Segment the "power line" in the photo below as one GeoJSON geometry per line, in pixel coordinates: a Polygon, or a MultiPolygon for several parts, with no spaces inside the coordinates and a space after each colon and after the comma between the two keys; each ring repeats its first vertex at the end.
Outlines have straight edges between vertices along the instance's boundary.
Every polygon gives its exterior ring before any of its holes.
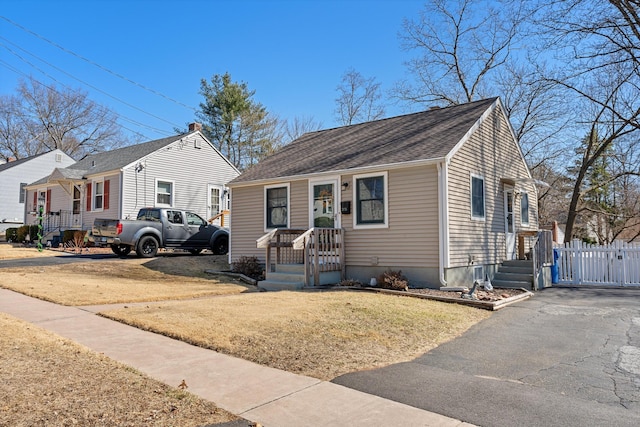
{"type": "MultiPolygon", "coordinates": [[[[54,65],[32,53],[18,46],[0,35],[0,39],[4,40],[14,46],[60,72],[85,85],[115,100],[129,107],[166,123],[175,127],[179,127],[178,125],[154,114],[148,112],[136,106],[110,94],[87,82],[81,79],[76,77],[62,69],[54,65]]],[[[8,46],[5,44],[0,44],[2,46],[21,60],[58,83],[64,86],[62,83],[24,58],[8,46]]]]}
{"type": "Polygon", "coordinates": [[[0,18],[15,26],[23,31],[28,33],[63,51],[76,57],[110,74],[114,76],[130,83],[140,88],[163,98],[178,105],[193,111],[197,111],[198,110],[181,102],[165,95],[155,90],[128,78],[101,65],[60,45],[21,25],[1,15],[0,18]]]}

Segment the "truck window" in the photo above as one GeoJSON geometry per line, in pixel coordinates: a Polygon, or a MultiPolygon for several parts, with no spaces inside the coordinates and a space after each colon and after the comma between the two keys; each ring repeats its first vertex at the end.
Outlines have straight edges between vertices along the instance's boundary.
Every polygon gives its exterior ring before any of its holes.
{"type": "Polygon", "coordinates": [[[167,217],[169,222],[176,224],[184,224],[182,213],[179,211],[167,211],[167,217]]]}
{"type": "Polygon", "coordinates": [[[186,212],[187,221],[188,225],[192,225],[197,226],[206,225],[206,221],[196,214],[191,212],[186,212]]]}
{"type": "Polygon", "coordinates": [[[156,221],[160,221],[160,212],[157,210],[141,209],[138,214],[137,219],[140,220],[156,221]]]}

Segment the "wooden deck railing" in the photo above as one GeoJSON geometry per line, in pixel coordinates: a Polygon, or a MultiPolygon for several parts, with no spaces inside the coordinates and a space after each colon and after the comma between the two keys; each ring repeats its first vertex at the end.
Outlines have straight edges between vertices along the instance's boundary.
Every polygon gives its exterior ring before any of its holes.
{"type": "Polygon", "coordinates": [[[343,230],[331,228],[311,228],[294,240],[294,248],[302,249],[304,254],[305,276],[305,286],[309,283],[312,276],[317,287],[320,282],[320,273],[324,272],[339,271],[341,279],[345,279],[344,247],[343,230]]]}
{"type": "Polygon", "coordinates": [[[343,230],[330,228],[312,228],[307,230],[301,229],[276,229],[266,234],[256,241],[257,247],[266,249],[266,255],[265,260],[267,271],[271,271],[272,261],[272,249],[275,248],[275,264],[304,264],[305,286],[309,286],[312,277],[314,284],[318,285],[320,281],[320,272],[341,271],[341,278],[345,278],[343,230]]]}
{"type": "Polygon", "coordinates": [[[224,224],[225,220],[225,216],[229,216],[230,212],[229,210],[223,210],[218,214],[208,219],[208,223],[212,224],[215,220],[220,219],[220,226],[222,227],[226,226],[224,224]]]}

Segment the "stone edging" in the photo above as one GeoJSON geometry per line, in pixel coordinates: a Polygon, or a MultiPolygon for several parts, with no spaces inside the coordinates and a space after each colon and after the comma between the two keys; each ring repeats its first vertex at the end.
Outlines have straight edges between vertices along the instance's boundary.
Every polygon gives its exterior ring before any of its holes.
{"type": "Polygon", "coordinates": [[[204,270],[205,273],[210,274],[214,274],[225,275],[238,278],[242,281],[251,285],[257,286],[258,281],[240,273],[229,272],[225,271],[208,270],[204,270]]]}
{"type": "Polygon", "coordinates": [[[492,311],[496,311],[509,305],[532,297],[534,294],[531,292],[521,288],[523,292],[522,294],[513,296],[502,300],[494,301],[487,301],[464,299],[460,297],[456,298],[414,293],[402,291],[398,291],[386,289],[366,287],[349,287],[348,289],[396,295],[433,300],[444,302],[462,304],[484,309],[492,311]]]}

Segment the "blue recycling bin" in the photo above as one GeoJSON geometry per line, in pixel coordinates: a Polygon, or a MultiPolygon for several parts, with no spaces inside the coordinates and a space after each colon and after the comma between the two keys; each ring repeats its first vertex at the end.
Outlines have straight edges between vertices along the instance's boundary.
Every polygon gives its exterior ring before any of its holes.
{"type": "Polygon", "coordinates": [[[559,257],[559,252],[554,247],[553,252],[553,258],[554,262],[551,266],[551,274],[552,284],[558,284],[559,280],[559,270],[558,266],[557,261],[559,257]]]}

